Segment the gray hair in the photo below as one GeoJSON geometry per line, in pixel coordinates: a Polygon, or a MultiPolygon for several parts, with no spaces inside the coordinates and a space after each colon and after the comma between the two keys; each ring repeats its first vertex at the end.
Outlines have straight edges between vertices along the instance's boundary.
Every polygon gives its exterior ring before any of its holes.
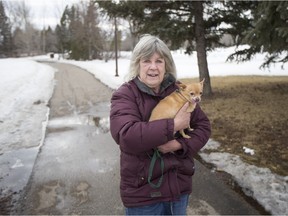
{"type": "Polygon", "coordinates": [[[128,80],[130,80],[138,76],[140,72],[140,59],[143,58],[150,58],[154,53],[158,53],[165,61],[165,71],[166,69],[165,75],[166,77],[169,73],[170,74],[176,79],[176,69],[175,64],[170,51],[166,44],[161,40],[158,37],[147,34],[146,34],[141,37],[139,42],[136,45],[132,53],[130,64],[129,72],[128,76],[128,80]]]}

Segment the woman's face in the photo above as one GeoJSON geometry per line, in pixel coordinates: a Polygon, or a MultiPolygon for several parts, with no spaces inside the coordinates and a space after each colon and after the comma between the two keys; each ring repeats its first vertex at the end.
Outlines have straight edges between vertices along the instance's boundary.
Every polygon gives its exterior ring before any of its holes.
{"type": "Polygon", "coordinates": [[[158,53],[154,53],[150,58],[141,58],[140,61],[140,75],[139,73],[140,80],[153,90],[153,91],[158,93],[160,89],[160,86],[164,78],[165,70],[165,60],[158,53]]]}

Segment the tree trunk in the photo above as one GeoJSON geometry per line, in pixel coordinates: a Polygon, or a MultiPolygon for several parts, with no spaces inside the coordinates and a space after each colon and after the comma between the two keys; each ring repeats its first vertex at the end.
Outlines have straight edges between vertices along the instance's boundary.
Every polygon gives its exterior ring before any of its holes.
{"type": "Polygon", "coordinates": [[[198,64],[200,80],[205,79],[204,85],[203,94],[208,96],[212,95],[212,91],[209,72],[208,68],[206,50],[205,33],[205,29],[203,17],[203,2],[201,1],[196,1],[192,3],[194,3],[195,11],[195,27],[196,43],[196,47],[198,64]]]}

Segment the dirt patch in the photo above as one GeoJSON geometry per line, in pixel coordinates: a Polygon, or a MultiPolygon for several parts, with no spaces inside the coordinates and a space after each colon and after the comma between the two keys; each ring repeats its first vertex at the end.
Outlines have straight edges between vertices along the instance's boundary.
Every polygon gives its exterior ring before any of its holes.
{"type": "MultiPolygon", "coordinates": [[[[288,132],[288,114],[287,110],[288,104],[288,77],[237,76],[229,77],[215,77],[211,78],[211,83],[213,92],[213,96],[209,97],[203,97],[201,104],[202,109],[207,113],[212,125],[212,138],[220,142],[221,146],[217,151],[232,153],[240,156],[244,161],[259,167],[266,167],[276,174],[288,176],[288,132]],[[255,150],[255,155],[246,154],[243,149],[244,146],[255,150]]],[[[196,81],[196,79],[184,79],[183,82],[187,82],[196,81]]]]}
{"type": "Polygon", "coordinates": [[[10,192],[4,192],[1,188],[0,190],[0,195],[1,193],[0,200],[0,215],[8,215],[12,212],[9,211],[13,208],[14,203],[13,202],[13,193],[9,191],[10,192]]]}

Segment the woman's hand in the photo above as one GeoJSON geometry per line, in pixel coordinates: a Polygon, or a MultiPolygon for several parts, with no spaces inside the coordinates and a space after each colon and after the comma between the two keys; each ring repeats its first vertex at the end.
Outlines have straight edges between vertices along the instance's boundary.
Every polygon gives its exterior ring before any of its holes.
{"type": "Polygon", "coordinates": [[[188,102],[183,105],[183,106],[178,112],[174,118],[174,132],[176,132],[180,130],[188,128],[189,124],[190,126],[190,121],[191,113],[189,112],[187,112],[187,110],[189,106],[189,102],[188,102]]]}
{"type": "Polygon", "coordinates": [[[166,143],[162,145],[158,146],[158,150],[162,153],[165,154],[169,152],[172,152],[182,149],[182,145],[177,141],[176,140],[173,140],[169,141],[166,143]]]}

